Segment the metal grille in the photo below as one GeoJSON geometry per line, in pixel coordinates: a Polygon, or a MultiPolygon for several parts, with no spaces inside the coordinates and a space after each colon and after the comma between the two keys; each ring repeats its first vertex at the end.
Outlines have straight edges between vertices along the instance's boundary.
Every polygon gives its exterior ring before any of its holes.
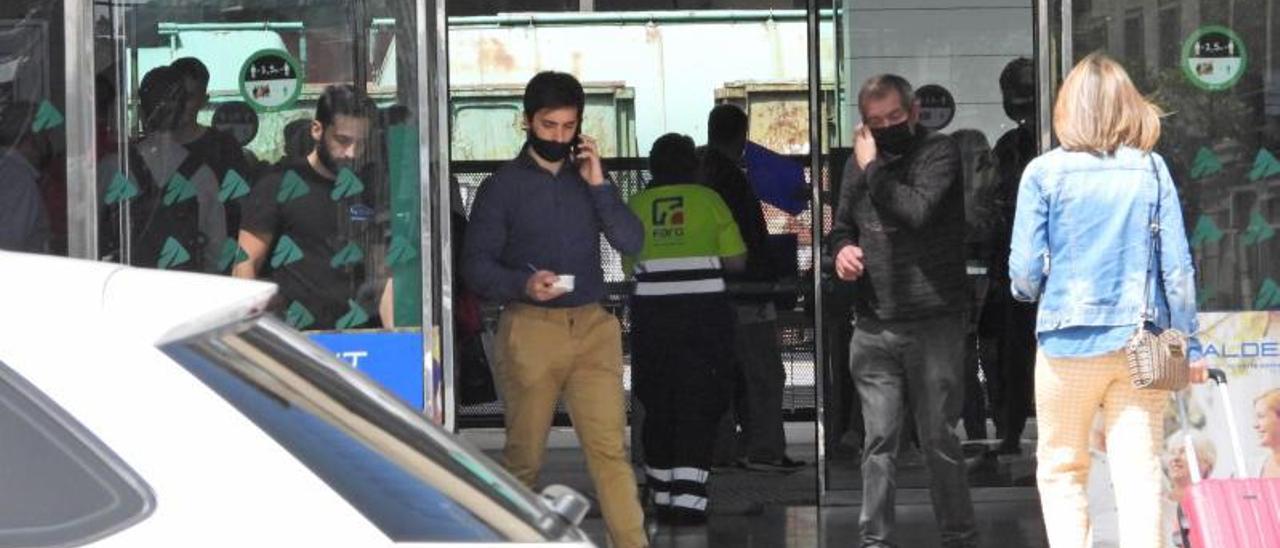
{"type": "MultiPolygon", "coordinates": [[[[810,414],[814,409],[816,402],[814,385],[817,381],[815,362],[815,337],[810,313],[798,310],[779,310],[778,335],[786,377],[783,405],[785,413],[791,416],[810,414]]],[[[630,329],[627,303],[628,289],[621,266],[621,256],[601,237],[601,258],[605,279],[610,291],[604,306],[620,318],[623,331],[624,387],[630,391],[630,356],[627,333],[630,329]]],[[[793,216],[764,203],[763,210],[771,234],[794,234],[797,239],[797,279],[806,280],[813,263],[811,249],[811,209],[793,216]]],[[[624,200],[641,191],[650,179],[646,158],[617,158],[606,161],[606,168],[624,200]]],[[[458,185],[464,207],[469,216],[479,185],[500,166],[501,162],[466,161],[451,163],[451,171],[458,185]]],[[[502,401],[459,407],[459,421],[462,426],[500,423],[503,411],[502,401]]],[[[824,193],[830,190],[828,161],[825,157],[821,172],[821,182],[824,193]]],[[[832,207],[823,206],[823,233],[829,231],[832,223],[832,207]]],[[[487,325],[496,328],[496,308],[485,311],[487,325]]],[[[565,411],[562,403],[557,409],[557,424],[567,424],[565,411]]],[[[805,165],[806,180],[811,181],[811,171],[807,165],[808,156],[793,158],[805,165]]],[[[805,289],[807,282],[801,282],[797,287],[805,289]]],[[[828,197],[824,203],[832,203],[828,197]]]]}

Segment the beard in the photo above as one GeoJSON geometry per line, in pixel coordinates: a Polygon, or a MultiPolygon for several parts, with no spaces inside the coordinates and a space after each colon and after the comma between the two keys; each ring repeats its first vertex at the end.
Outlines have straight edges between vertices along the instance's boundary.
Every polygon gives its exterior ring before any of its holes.
{"type": "Polygon", "coordinates": [[[323,142],[316,144],[316,150],[321,164],[332,173],[336,175],[342,168],[353,169],[354,161],[350,160],[338,160],[332,156],[323,142]]]}

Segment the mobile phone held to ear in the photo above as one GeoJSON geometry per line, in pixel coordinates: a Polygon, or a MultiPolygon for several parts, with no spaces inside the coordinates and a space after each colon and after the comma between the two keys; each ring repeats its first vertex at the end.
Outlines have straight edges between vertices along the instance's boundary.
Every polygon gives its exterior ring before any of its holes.
{"type": "Polygon", "coordinates": [[[574,164],[579,163],[578,155],[582,141],[580,135],[576,135],[569,143],[569,155],[570,161],[574,164]]]}

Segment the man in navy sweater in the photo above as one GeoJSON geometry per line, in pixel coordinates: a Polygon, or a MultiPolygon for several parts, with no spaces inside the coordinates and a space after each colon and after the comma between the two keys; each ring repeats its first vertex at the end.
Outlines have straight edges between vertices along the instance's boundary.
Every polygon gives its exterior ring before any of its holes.
{"type": "Polygon", "coordinates": [[[507,438],[504,453],[507,469],[531,488],[536,483],[557,401],[563,396],[584,450],[606,524],[615,547],[647,546],[635,480],[623,441],[626,418],[623,401],[621,335],[619,321],[598,303],[606,294],[600,256],[600,233],[623,255],[639,254],[644,244],[643,228],[604,173],[595,140],[580,133],[585,94],[579,82],[571,75],[549,71],[537,74],[527,85],[524,96],[524,114],[528,133],[527,142],[517,157],[502,166],[480,186],[473,209],[464,250],[464,276],[470,287],[487,299],[504,304],[497,339],[497,367],[504,400],[507,438]]]}

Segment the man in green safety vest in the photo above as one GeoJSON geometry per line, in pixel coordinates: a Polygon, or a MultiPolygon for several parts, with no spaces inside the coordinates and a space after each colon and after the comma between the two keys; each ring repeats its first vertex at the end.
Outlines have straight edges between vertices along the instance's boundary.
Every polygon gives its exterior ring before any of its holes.
{"type": "Polygon", "coordinates": [[[706,522],[707,488],[717,423],[724,409],[733,366],[733,311],[726,296],[723,270],[740,271],[745,267],[746,249],[730,210],[713,189],[695,183],[698,163],[692,138],[669,133],[655,141],[650,154],[651,181],[646,190],[630,198],[628,205],[644,224],[645,243],[640,254],[627,257],[624,266],[637,282],[631,304],[632,365],[634,389],[644,407],[643,440],[646,478],[659,522],[684,525],[706,522]]]}

